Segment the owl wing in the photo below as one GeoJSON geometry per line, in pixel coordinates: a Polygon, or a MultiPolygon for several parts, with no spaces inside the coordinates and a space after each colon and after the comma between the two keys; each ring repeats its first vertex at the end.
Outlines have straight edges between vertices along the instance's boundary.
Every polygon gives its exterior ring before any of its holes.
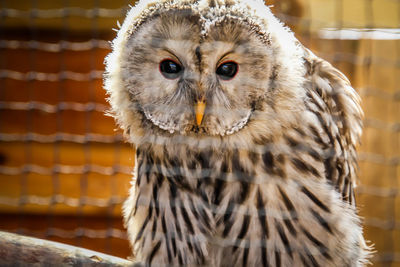
{"type": "Polygon", "coordinates": [[[326,177],[341,195],[343,200],[355,206],[354,188],[356,183],[357,156],[355,148],[359,141],[362,130],[362,120],[363,114],[360,104],[360,99],[356,91],[352,88],[348,79],[338,70],[326,61],[316,56],[309,49],[304,48],[304,55],[305,65],[307,69],[306,78],[311,84],[307,93],[308,99],[307,108],[315,114],[322,128],[321,130],[326,138],[322,139],[323,157],[326,177]]]}

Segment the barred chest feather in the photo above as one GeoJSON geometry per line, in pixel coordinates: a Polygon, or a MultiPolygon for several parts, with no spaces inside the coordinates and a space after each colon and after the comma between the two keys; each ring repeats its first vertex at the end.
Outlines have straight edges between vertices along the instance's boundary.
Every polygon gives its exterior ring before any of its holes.
{"type": "MultiPolygon", "coordinates": [[[[137,147],[136,182],[124,207],[125,222],[132,242],[135,260],[153,266],[297,266],[361,266],[364,258],[362,231],[354,206],[353,186],[348,177],[354,175],[354,149],[344,150],[339,128],[329,125],[333,121],[317,119],[325,115],[315,101],[311,101],[302,123],[273,140],[252,140],[255,145],[251,148],[218,149],[212,146],[200,148],[191,146],[186,143],[166,145],[145,144],[137,147]]],[[[317,96],[307,95],[311,99],[317,96]]]]}

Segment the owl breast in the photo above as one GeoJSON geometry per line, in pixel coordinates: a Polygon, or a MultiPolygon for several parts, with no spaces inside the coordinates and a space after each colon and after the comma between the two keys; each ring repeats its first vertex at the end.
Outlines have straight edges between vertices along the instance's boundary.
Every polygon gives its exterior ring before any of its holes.
{"type": "Polygon", "coordinates": [[[134,246],[134,253],[138,261],[152,263],[156,266],[161,263],[187,265],[194,264],[212,266],[306,266],[314,264],[318,266],[357,266],[363,255],[360,241],[362,231],[353,207],[343,203],[342,198],[326,180],[325,167],[322,155],[326,152],[321,144],[305,143],[301,131],[290,131],[279,140],[263,141],[262,149],[250,151],[237,148],[217,151],[207,148],[201,149],[185,144],[175,145],[174,150],[168,147],[142,146],[138,147],[136,193],[131,195],[125,205],[125,218],[134,246]]]}

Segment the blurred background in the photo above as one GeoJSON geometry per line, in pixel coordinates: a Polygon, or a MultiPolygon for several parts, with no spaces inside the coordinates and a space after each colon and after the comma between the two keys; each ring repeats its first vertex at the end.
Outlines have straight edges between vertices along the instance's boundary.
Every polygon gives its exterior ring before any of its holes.
{"type": "MultiPolygon", "coordinates": [[[[103,115],[108,107],[102,87],[103,59],[110,51],[109,41],[117,35],[111,28],[117,28],[117,19],[122,23],[129,4],[133,5],[135,1],[119,0],[0,0],[0,230],[57,241],[91,249],[121,257],[129,257],[130,251],[121,216],[121,205],[126,197],[134,164],[134,148],[125,143],[112,118],[103,115]]],[[[358,208],[364,220],[366,238],[374,242],[377,252],[372,260],[375,266],[400,266],[400,197],[399,193],[400,171],[400,0],[268,0],[273,12],[295,31],[297,38],[321,57],[329,61],[347,75],[361,96],[365,113],[364,133],[359,151],[359,185],[357,189],[358,208]]]]}

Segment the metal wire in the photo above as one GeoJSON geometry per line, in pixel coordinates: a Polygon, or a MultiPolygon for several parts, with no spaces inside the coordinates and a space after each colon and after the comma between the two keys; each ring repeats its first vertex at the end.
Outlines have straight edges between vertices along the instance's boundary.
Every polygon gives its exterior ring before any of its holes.
{"type": "Polygon", "coordinates": [[[124,8],[111,9],[94,7],[90,9],[88,9],[77,7],[61,7],[63,8],[51,9],[43,9],[33,8],[29,10],[22,10],[9,8],[5,8],[0,11],[0,17],[19,18],[35,18],[50,19],[54,18],[77,17],[82,17],[91,19],[106,18],[119,18],[123,16],[126,9],[124,8]]]}
{"type": "Polygon", "coordinates": [[[126,232],[116,228],[111,228],[104,230],[98,230],[87,228],[80,227],[73,230],[67,230],[59,228],[49,228],[44,230],[34,231],[26,228],[12,229],[9,231],[15,232],[20,231],[24,233],[24,234],[28,234],[34,236],[38,236],[57,237],[67,239],[74,239],[77,237],[86,237],[94,239],[119,238],[120,239],[127,240],[126,232]]]}
{"type": "Polygon", "coordinates": [[[79,82],[90,81],[96,79],[102,79],[103,71],[93,70],[87,73],[82,73],[70,71],[61,71],[57,73],[47,73],[32,71],[26,73],[10,70],[0,70],[0,79],[5,78],[17,80],[22,81],[32,81],[34,80],[39,81],[56,82],[60,82],[66,80],[81,81],[79,82]]]}
{"type": "Polygon", "coordinates": [[[80,42],[75,42],[71,41],[61,40],[57,43],[53,43],[45,42],[34,40],[25,41],[13,40],[0,40],[0,48],[5,49],[31,49],[48,52],[58,53],[64,50],[75,51],[77,52],[88,51],[98,48],[101,49],[110,49],[111,47],[109,41],[97,39],[91,39],[91,40],[80,42]]]}

